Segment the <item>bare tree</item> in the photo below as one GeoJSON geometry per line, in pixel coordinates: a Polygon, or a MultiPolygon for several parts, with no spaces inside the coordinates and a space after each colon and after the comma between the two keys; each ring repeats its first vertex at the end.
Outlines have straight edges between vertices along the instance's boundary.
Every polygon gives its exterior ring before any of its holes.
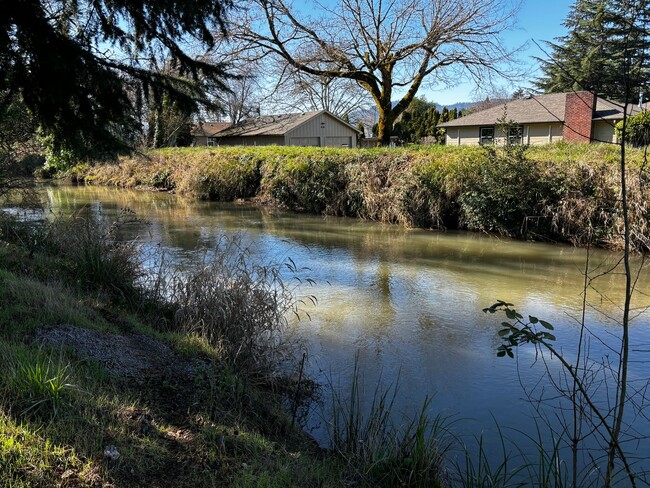
{"type": "Polygon", "coordinates": [[[245,64],[240,65],[234,69],[235,76],[227,84],[229,91],[220,93],[218,99],[224,113],[234,125],[254,115],[259,115],[260,111],[261,91],[258,78],[254,75],[252,67],[245,64]]]}
{"type": "Polygon", "coordinates": [[[274,92],[268,97],[268,101],[271,106],[278,107],[279,111],[295,110],[304,112],[311,111],[326,110],[340,117],[350,116],[354,112],[365,109],[372,105],[372,101],[368,92],[359,86],[354,80],[327,76],[318,76],[310,75],[286,63],[277,80],[274,92]]]}
{"type": "Polygon", "coordinates": [[[503,73],[503,62],[508,61],[511,54],[504,47],[499,33],[511,26],[515,11],[512,0],[338,0],[333,7],[313,3],[312,9],[318,16],[301,15],[306,9],[297,9],[284,0],[250,0],[249,17],[235,27],[235,36],[253,46],[284,60],[297,70],[318,77],[351,79],[369,93],[379,112],[378,135],[384,143],[388,142],[395,120],[407,107],[425,81],[442,76],[450,68],[461,67],[477,78],[497,72],[503,73]],[[401,93],[401,98],[394,104],[393,99],[401,93]]]}
{"type": "Polygon", "coordinates": [[[195,55],[196,57],[209,63],[221,63],[228,68],[229,76],[224,82],[226,90],[216,90],[210,94],[219,110],[201,115],[212,118],[215,114],[220,118],[224,117],[234,124],[238,123],[247,118],[259,114],[265,95],[270,90],[265,87],[270,84],[266,76],[261,75],[270,71],[264,60],[263,53],[253,52],[236,39],[226,37],[222,35],[217,35],[214,44],[210,50],[204,53],[195,55]]]}

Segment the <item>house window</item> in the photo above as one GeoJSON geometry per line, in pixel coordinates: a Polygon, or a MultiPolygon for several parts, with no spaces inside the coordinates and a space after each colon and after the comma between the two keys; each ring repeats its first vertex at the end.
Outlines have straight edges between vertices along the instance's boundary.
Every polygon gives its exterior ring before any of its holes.
{"type": "Polygon", "coordinates": [[[207,146],[217,146],[218,144],[217,142],[217,138],[213,137],[208,137],[207,140],[207,146]]]}
{"type": "Polygon", "coordinates": [[[481,127],[479,130],[480,137],[479,142],[482,145],[490,145],[494,143],[494,127],[481,127]]]}
{"type": "Polygon", "coordinates": [[[514,125],[509,127],[508,142],[510,145],[522,144],[523,140],[523,126],[519,125],[514,125]]]}

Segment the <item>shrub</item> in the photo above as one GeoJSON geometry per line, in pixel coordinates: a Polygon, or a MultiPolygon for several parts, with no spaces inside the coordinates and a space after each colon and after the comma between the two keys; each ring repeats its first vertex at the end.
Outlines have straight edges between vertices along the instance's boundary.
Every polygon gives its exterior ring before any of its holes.
{"type": "Polygon", "coordinates": [[[116,220],[110,223],[98,215],[94,215],[89,207],[85,207],[70,217],[57,219],[52,223],[47,252],[55,253],[66,258],[69,268],[69,279],[84,287],[99,290],[120,301],[135,303],[139,301],[140,295],[138,284],[144,273],[136,242],[120,240],[117,235],[119,228],[135,219],[133,212],[124,208],[116,220]]]}
{"type": "Polygon", "coordinates": [[[250,150],[246,152],[217,154],[199,164],[195,164],[184,170],[175,186],[182,193],[190,194],[205,200],[228,201],[244,198],[250,198],[258,193],[261,179],[260,170],[260,157],[250,150]]]}
{"type": "Polygon", "coordinates": [[[486,163],[478,166],[475,176],[465,186],[459,198],[461,212],[460,217],[461,223],[466,229],[491,232],[511,236],[527,236],[531,234],[544,235],[548,234],[548,221],[543,214],[543,203],[556,200],[551,184],[543,178],[538,163],[526,157],[527,146],[507,146],[503,148],[485,147],[486,163]]]}
{"type": "Polygon", "coordinates": [[[278,202],[291,209],[315,213],[322,213],[343,215],[348,214],[347,205],[344,197],[347,183],[343,170],[344,160],[338,153],[332,150],[321,152],[310,151],[300,155],[292,155],[267,162],[263,168],[262,190],[278,202]]]}
{"type": "MultiPolygon", "coordinates": [[[[645,110],[628,118],[626,122],[626,141],[634,147],[650,146],[650,111],[645,110]]],[[[615,129],[617,137],[621,139],[623,135],[623,121],[621,121],[616,124],[615,129]]]]}
{"type": "Polygon", "coordinates": [[[287,313],[292,312],[298,314],[297,302],[292,288],[285,283],[281,274],[282,267],[294,274],[298,271],[291,259],[281,263],[258,264],[253,261],[250,249],[242,247],[240,237],[224,238],[218,247],[207,255],[203,263],[182,273],[175,273],[161,289],[166,290],[166,300],[175,311],[174,324],[180,330],[203,337],[219,350],[226,361],[236,372],[245,371],[252,374],[264,376],[276,372],[279,364],[296,350],[293,344],[286,342],[287,313]]]}

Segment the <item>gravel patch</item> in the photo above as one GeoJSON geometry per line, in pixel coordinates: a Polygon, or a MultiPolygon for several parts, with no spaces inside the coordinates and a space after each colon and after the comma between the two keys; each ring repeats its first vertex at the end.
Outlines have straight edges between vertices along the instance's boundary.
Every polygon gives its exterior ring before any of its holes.
{"type": "Polygon", "coordinates": [[[59,325],[47,326],[37,330],[36,339],[41,344],[57,348],[66,347],[71,347],[79,358],[97,361],[109,373],[116,376],[128,378],[141,382],[152,377],[171,376],[181,380],[186,380],[194,376],[198,368],[205,366],[205,362],[198,360],[189,360],[179,357],[164,343],[150,336],[142,334],[128,334],[124,335],[112,334],[76,327],[72,325],[59,325]]]}

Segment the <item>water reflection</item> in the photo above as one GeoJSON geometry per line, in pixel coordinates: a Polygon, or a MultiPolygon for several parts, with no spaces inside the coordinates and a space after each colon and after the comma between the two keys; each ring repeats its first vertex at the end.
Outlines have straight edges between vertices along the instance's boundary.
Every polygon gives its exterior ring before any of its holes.
{"type": "MultiPolygon", "coordinates": [[[[294,328],[311,343],[310,360],[312,374],[344,385],[350,380],[355,352],[359,350],[359,362],[369,393],[381,376],[387,383],[400,378],[399,406],[406,410],[417,408],[427,396],[435,396],[434,408],[466,420],[458,424],[461,432],[467,434],[495,431],[495,422],[524,430],[529,428],[533,413],[523,394],[522,385],[531,389],[545,372],[543,363],[535,361],[532,349],[522,350],[516,361],[495,358],[499,317],[484,315],[480,310],[499,299],[512,301],[519,309],[554,323],[561,349],[570,356],[578,335],[586,251],[561,245],[520,242],[474,234],[412,230],[349,219],[300,215],[242,205],[184,201],[172,195],[90,187],[59,187],[47,189],[47,196],[54,210],[68,212],[90,203],[97,212],[112,214],[127,206],[151,224],[131,227],[128,232],[155,245],[161,244],[177,257],[191,257],[200,246],[213,247],[224,233],[244,233],[246,243],[253,245],[261,260],[290,258],[311,270],[304,272],[317,283],[306,291],[318,297],[319,305],[309,310],[312,320],[295,323],[294,328]]],[[[609,273],[594,280],[588,293],[587,324],[604,342],[592,341],[591,354],[597,359],[612,353],[607,344],[616,341],[624,281],[621,273],[609,273]]],[[[638,350],[650,349],[649,320],[645,310],[649,305],[650,276],[643,271],[638,278],[635,306],[639,312],[633,323],[633,343],[638,350]]],[[[593,276],[616,265],[618,256],[601,251],[591,252],[589,272],[593,276]]],[[[632,363],[632,376],[640,381],[650,376],[650,365],[642,361],[632,363]]],[[[637,451],[648,453],[648,447],[642,443],[637,451]]]]}

